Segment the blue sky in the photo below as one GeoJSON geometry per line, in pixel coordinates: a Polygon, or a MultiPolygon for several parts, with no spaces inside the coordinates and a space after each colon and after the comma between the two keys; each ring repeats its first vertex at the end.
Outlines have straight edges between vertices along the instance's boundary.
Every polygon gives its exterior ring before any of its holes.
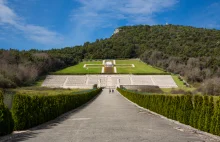
{"type": "Polygon", "coordinates": [[[84,42],[89,41],[91,42],[101,38],[107,38],[111,36],[115,28],[120,26],[144,24],[152,25],[159,24],[166,24],[166,23],[178,25],[186,25],[198,27],[211,28],[220,29],[220,0],[0,0],[0,48],[8,49],[13,48],[21,50],[26,50],[34,48],[41,49],[62,48],[68,46],[82,45],[84,42]]]}

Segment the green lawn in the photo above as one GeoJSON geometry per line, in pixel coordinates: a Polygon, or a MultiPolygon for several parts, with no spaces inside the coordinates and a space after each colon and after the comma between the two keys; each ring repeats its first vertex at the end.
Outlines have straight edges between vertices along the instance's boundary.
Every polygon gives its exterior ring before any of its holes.
{"type": "Polygon", "coordinates": [[[157,69],[138,60],[116,60],[117,74],[118,73],[164,73],[164,71],[157,69]],[[130,67],[117,65],[118,64],[133,64],[136,66],[134,67],[130,67]]]}
{"type": "MultiPolygon", "coordinates": [[[[164,71],[157,69],[138,60],[132,59],[134,60],[116,60],[116,65],[115,65],[117,69],[117,73],[129,74],[132,73],[154,74],[161,73],[165,73],[164,71]],[[136,67],[132,67],[131,64],[134,64],[135,66],[136,67]]],[[[102,67],[103,67],[102,62],[103,61],[94,61],[90,62],[82,62],[74,66],[68,67],[64,69],[58,71],[53,74],[70,74],[68,75],[75,74],[88,74],[97,73],[101,73],[102,67]],[[88,67],[84,68],[84,64],[91,64],[86,66],[88,67]]]]}
{"type": "Polygon", "coordinates": [[[186,86],[185,87],[184,82],[179,79],[177,75],[172,75],[173,80],[174,80],[178,87],[183,88],[187,87],[186,86]]]}
{"type": "Polygon", "coordinates": [[[92,73],[101,73],[102,67],[103,66],[96,65],[92,65],[91,67],[91,65],[86,68],[83,67],[85,63],[86,64],[99,64],[101,65],[102,63],[102,61],[95,61],[91,62],[82,62],[74,66],[68,67],[64,69],[60,70],[54,73],[57,74],[75,74],[80,73],[78,74],[83,73],[87,74],[92,73]]]}
{"type": "Polygon", "coordinates": [[[83,89],[70,89],[54,88],[38,87],[21,87],[23,88],[12,89],[11,91],[18,93],[27,94],[38,94],[53,95],[62,94],[75,92],[86,91],[83,89]]]}
{"type": "Polygon", "coordinates": [[[162,89],[165,93],[169,93],[173,90],[178,90],[191,91],[191,92],[197,89],[193,87],[187,87],[185,86],[183,81],[179,80],[178,75],[176,75],[172,74],[172,77],[176,84],[177,84],[178,88],[162,88],[162,89]]]}

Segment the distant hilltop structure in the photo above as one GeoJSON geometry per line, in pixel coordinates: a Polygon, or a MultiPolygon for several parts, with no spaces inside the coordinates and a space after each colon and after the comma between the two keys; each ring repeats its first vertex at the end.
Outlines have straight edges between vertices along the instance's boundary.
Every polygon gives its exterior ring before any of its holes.
{"type": "Polygon", "coordinates": [[[113,35],[119,33],[120,31],[120,29],[115,29],[114,33],[113,34],[113,35]]]}

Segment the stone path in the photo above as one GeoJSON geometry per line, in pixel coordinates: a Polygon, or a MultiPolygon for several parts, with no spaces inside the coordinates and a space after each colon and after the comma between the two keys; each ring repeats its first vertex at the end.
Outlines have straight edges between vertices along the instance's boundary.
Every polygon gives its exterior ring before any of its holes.
{"type": "Polygon", "coordinates": [[[102,93],[95,99],[89,103],[82,107],[66,114],[57,119],[30,130],[26,132],[22,132],[21,134],[15,134],[9,135],[11,138],[8,140],[4,140],[0,138],[0,141],[18,141],[41,142],[108,142],[174,142],[216,142],[219,140],[215,140],[208,136],[203,134],[195,133],[195,131],[188,130],[188,127],[176,124],[168,120],[162,118],[149,112],[144,110],[137,107],[133,104],[128,101],[116,91],[110,94],[108,89],[104,89],[102,93]]]}

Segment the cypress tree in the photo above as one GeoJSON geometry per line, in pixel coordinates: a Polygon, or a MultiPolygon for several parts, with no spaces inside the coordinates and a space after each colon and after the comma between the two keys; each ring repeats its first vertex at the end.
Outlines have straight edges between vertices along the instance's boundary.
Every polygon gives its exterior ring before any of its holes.
{"type": "Polygon", "coordinates": [[[220,106],[219,105],[219,99],[216,103],[215,107],[214,108],[214,113],[211,119],[210,129],[210,133],[215,134],[217,134],[215,132],[217,121],[218,114],[219,112],[218,111],[220,106]]]}
{"type": "Polygon", "coordinates": [[[216,120],[215,133],[213,133],[220,136],[220,100],[218,101],[217,114],[216,120]]]}
{"type": "Polygon", "coordinates": [[[189,123],[190,126],[195,127],[194,124],[194,120],[196,113],[196,106],[198,102],[198,95],[194,96],[192,103],[193,101],[193,110],[191,112],[189,123]]]}
{"type": "Polygon", "coordinates": [[[29,128],[40,124],[48,121],[55,118],[60,115],[83,104],[92,98],[102,90],[100,89],[95,89],[97,90],[93,90],[86,93],[72,94],[72,93],[56,95],[42,95],[34,94],[36,95],[20,94],[16,94],[13,100],[12,112],[15,124],[14,130],[21,130],[29,128]]]}
{"type": "Polygon", "coordinates": [[[182,97],[178,96],[177,97],[177,111],[176,115],[177,121],[181,122],[182,116],[182,111],[181,108],[182,110],[181,106],[182,108],[182,103],[181,102],[183,101],[181,101],[182,97]]]}
{"type": "Polygon", "coordinates": [[[1,90],[0,91],[0,136],[8,134],[10,134],[13,130],[14,125],[11,113],[9,109],[4,105],[3,100],[3,94],[1,90]]]}
{"type": "Polygon", "coordinates": [[[206,113],[205,122],[205,126],[204,130],[207,132],[210,132],[211,120],[214,113],[214,108],[213,97],[212,96],[208,97],[210,98],[208,104],[208,105],[206,113]]]}
{"type": "Polygon", "coordinates": [[[186,95],[185,98],[184,104],[184,108],[183,113],[184,111],[184,117],[183,115],[184,118],[183,123],[188,125],[189,123],[190,118],[191,114],[192,109],[193,111],[192,97],[191,95],[186,95]]]}
{"type": "Polygon", "coordinates": [[[207,112],[208,102],[208,96],[205,96],[203,102],[202,109],[199,117],[199,121],[198,124],[199,122],[198,128],[201,130],[205,130],[205,120],[207,112]]]}

